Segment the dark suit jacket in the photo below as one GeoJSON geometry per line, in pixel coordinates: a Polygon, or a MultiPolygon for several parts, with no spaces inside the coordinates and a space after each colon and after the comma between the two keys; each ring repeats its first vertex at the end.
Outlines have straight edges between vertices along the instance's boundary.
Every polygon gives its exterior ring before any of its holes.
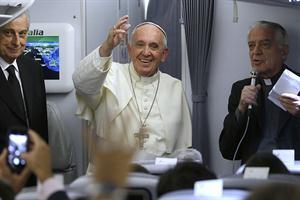
{"type": "MultiPolygon", "coordinates": [[[[232,160],[236,149],[239,142],[240,141],[246,127],[247,118],[246,113],[242,118],[238,124],[235,114],[237,108],[240,100],[241,91],[245,85],[250,85],[250,79],[243,79],[245,80],[238,81],[233,84],[231,91],[228,104],[228,112],[229,112],[225,118],[222,131],[219,140],[219,146],[222,156],[226,159],[232,160]]],[[[253,108],[248,130],[245,137],[242,142],[237,155],[236,160],[240,160],[241,159],[243,163],[253,154],[256,152],[262,138],[262,123],[263,117],[262,112],[264,104],[264,95],[261,89],[258,95],[257,100],[258,106],[253,108]]],[[[291,149],[295,149],[295,155],[296,159],[300,159],[300,119],[293,116],[286,111],[280,110],[279,123],[275,125],[278,126],[277,133],[278,138],[277,141],[277,148],[280,149],[288,148],[291,149]],[[292,142],[290,143],[280,138],[285,135],[288,135],[292,142]]]]}
{"type": "MultiPolygon", "coordinates": [[[[17,62],[24,95],[25,104],[26,106],[29,123],[29,128],[34,130],[46,141],[48,141],[48,129],[47,120],[46,99],[45,86],[43,76],[42,67],[36,62],[33,59],[23,55],[17,58],[17,62]]],[[[21,112],[14,102],[13,95],[9,89],[8,83],[2,70],[0,70],[0,151],[7,146],[7,130],[11,127],[20,126],[27,127],[26,119],[20,115],[21,112]]],[[[36,183],[34,176],[31,176],[27,182],[27,186],[35,185],[36,183]]]]}
{"type": "MultiPolygon", "coordinates": [[[[46,99],[45,86],[43,77],[42,68],[39,64],[30,58],[23,55],[17,58],[17,62],[19,69],[20,77],[22,84],[25,102],[28,116],[29,120],[29,128],[34,130],[41,135],[43,139],[48,140],[48,127],[47,122],[46,99]]],[[[7,131],[10,127],[15,126],[20,126],[27,127],[26,120],[20,113],[21,113],[19,109],[15,104],[12,93],[9,89],[8,83],[1,69],[0,72],[0,137],[0,152],[6,146],[7,138],[7,131]]]]}

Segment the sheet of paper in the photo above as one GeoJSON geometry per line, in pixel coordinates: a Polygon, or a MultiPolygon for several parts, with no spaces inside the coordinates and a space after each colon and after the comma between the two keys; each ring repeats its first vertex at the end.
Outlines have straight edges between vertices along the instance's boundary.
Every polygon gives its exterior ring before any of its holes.
{"type": "Polygon", "coordinates": [[[194,186],[194,195],[197,196],[206,196],[217,197],[221,197],[223,193],[223,180],[219,179],[212,179],[214,180],[197,181],[194,186]]]}
{"type": "Polygon", "coordinates": [[[293,149],[274,149],[273,148],[272,153],[275,155],[286,165],[294,165],[295,161],[295,150],[293,149]]]}
{"type": "Polygon", "coordinates": [[[278,98],[281,94],[286,93],[298,94],[300,90],[300,77],[295,74],[289,70],[287,69],[286,68],[276,83],[273,87],[269,94],[268,99],[272,101],[274,103],[281,108],[286,111],[287,110],[283,107],[278,99],[278,98]]]}
{"type": "Polygon", "coordinates": [[[269,174],[269,169],[271,168],[267,167],[246,167],[245,170],[243,178],[246,179],[267,179],[269,174]]]}

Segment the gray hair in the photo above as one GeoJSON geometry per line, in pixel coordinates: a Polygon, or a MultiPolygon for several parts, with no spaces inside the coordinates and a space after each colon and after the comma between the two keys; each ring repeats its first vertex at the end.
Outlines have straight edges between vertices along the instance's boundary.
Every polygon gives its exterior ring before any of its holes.
{"type": "Polygon", "coordinates": [[[252,29],[256,27],[261,27],[268,28],[274,31],[275,31],[276,37],[276,41],[281,45],[288,45],[288,35],[286,30],[279,24],[274,22],[266,21],[257,21],[251,26],[249,31],[248,34],[248,41],[249,39],[249,34],[252,29]]]}
{"type": "Polygon", "coordinates": [[[7,20],[6,21],[6,22],[2,24],[0,28],[3,28],[4,26],[12,21],[13,21],[18,18],[24,15],[26,16],[28,24],[27,23],[27,27],[29,30],[30,22],[30,15],[28,10],[26,10],[13,17],[7,20]]]}
{"type": "Polygon", "coordinates": [[[132,38],[137,29],[142,26],[146,25],[150,25],[154,26],[160,30],[162,32],[163,36],[163,44],[166,49],[167,47],[167,35],[165,31],[162,27],[155,23],[151,22],[143,22],[135,26],[133,30],[132,31],[130,39],[130,43],[132,42],[132,38]]]}
{"type": "Polygon", "coordinates": [[[17,17],[19,17],[23,15],[25,15],[27,18],[28,25],[28,29],[29,29],[30,23],[30,15],[28,10],[26,10],[17,17]]]}

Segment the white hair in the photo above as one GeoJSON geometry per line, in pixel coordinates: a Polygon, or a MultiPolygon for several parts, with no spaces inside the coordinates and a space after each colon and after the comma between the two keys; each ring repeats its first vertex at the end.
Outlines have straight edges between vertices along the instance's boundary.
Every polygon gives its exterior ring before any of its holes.
{"type": "Polygon", "coordinates": [[[167,35],[165,31],[162,27],[155,23],[151,22],[146,21],[148,22],[143,22],[135,26],[132,32],[131,36],[131,40],[132,42],[132,37],[136,31],[137,29],[138,28],[145,25],[150,25],[154,26],[160,30],[163,34],[163,43],[165,48],[167,48],[167,35]]]}

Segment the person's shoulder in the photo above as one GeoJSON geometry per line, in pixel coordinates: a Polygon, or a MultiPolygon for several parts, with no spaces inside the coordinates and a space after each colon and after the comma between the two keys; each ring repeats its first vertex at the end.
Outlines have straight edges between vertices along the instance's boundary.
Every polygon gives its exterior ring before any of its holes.
{"type": "Polygon", "coordinates": [[[243,79],[236,81],[232,84],[232,89],[233,91],[242,90],[245,85],[249,85],[251,81],[251,80],[250,78],[247,78],[243,79]]]}
{"type": "Polygon", "coordinates": [[[114,76],[116,76],[118,74],[127,74],[128,72],[128,65],[130,64],[126,63],[123,63],[125,64],[117,62],[112,62],[111,69],[110,67],[109,74],[110,74],[114,76]]]}
{"type": "Polygon", "coordinates": [[[24,54],[20,55],[17,59],[17,63],[20,64],[26,64],[24,65],[28,64],[35,65],[40,67],[40,65],[34,58],[27,54],[24,54]]]}
{"type": "Polygon", "coordinates": [[[24,53],[20,55],[17,59],[17,61],[34,61],[34,58],[28,54],[24,54],[24,53]]]}
{"type": "Polygon", "coordinates": [[[160,71],[161,82],[164,86],[166,88],[174,88],[179,91],[183,91],[183,86],[182,81],[166,73],[160,71]]]}
{"type": "Polygon", "coordinates": [[[160,73],[160,75],[162,79],[163,80],[168,82],[173,83],[181,84],[183,82],[177,78],[174,77],[166,73],[159,71],[160,73]]]}
{"type": "Polygon", "coordinates": [[[244,79],[238,80],[233,83],[233,85],[237,85],[235,86],[240,85],[246,85],[250,83],[250,78],[246,78],[244,79]]]}
{"type": "Polygon", "coordinates": [[[128,67],[129,63],[124,63],[114,62],[113,60],[112,65],[113,66],[111,66],[113,70],[120,70],[118,69],[124,70],[128,70],[128,67]]]}

